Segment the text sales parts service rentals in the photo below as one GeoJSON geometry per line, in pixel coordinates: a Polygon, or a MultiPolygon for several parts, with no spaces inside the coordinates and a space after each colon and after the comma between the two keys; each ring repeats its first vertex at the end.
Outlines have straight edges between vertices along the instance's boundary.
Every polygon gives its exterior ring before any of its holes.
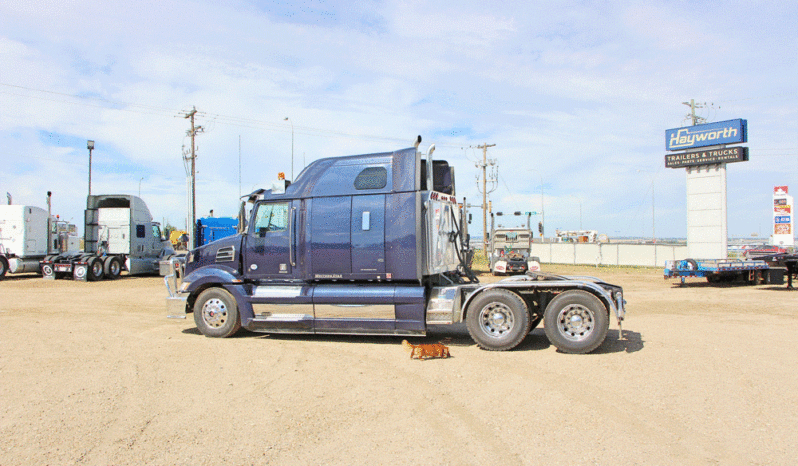
{"type": "Polygon", "coordinates": [[[728,246],[726,192],[726,163],[748,161],[749,157],[748,148],[733,145],[747,142],[747,119],[731,120],[671,129],[666,130],[666,150],[670,152],[665,155],[665,167],[670,168],[684,168],[686,172],[687,210],[687,235],[688,257],[707,259],[726,259],[728,246]]]}

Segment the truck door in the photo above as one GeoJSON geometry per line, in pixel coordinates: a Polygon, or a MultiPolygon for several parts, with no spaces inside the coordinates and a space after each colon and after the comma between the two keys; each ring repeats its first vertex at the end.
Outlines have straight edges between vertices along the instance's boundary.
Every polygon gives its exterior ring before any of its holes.
{"type": "Polygon", "coordinates": [[[159,257],[164,247],[162,239],[162,235],[159,224],[152,223],[151,226],[152,236],[150,253],[150,257],[159,257]]]}
{"type": "Polygon", "coordinates": [[[370,195],[366,196],[354,196],[352,200],[351,232],[352,250],[352,273],[354,278],[371,279],[378,277],[384,277],[385,271],[385,195],[370,195]]]}
{"type": "Polygon", "coordinates": [[[291,201],[280,201],[276,202],[264,202],[257,204],[254,220],[249,227],[244,254],[245,270],[246,276],[253,279],[285,279],[294,278],[294,266],[296,259],[296,210],[293,206],[291,201]]]}

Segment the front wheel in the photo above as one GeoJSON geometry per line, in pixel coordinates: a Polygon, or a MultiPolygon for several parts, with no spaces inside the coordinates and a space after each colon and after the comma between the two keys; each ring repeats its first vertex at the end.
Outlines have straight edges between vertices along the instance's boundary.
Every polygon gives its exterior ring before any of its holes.
{"type": "Polygon", "coordinates": [[[197,326],[201,333],[207,337],[214,337],[223,338],[232,336],[240,329],[241,325],[240,315],[237,308],[237,303],[231,294],[226,290],[222,288],[209,288],[201,293],[195,303],[194,308],[194,319],[197,326]]]}
{"type": "Polygon", "coordinates": [[[593,294],[579,290],[572,290],[561,293],[550,302],[546,309],[544,316],[544,330],[549,341],[560,350],[567,353],[584,354],[592,351],[602,344],[607,334],[609,323],[608,311],[601,301],[593,294]]]}
{"type": "Polygon", "coordinates": [[[509,291],[501,289],[492,289],[481,294],[472,301],[468,308],[466,319],[467,327],[471,336],[480,348],[492,351],[501,351],[513,349],[528,335],[531,325],[529,311],[525,301],[518,295],[509,291]]]}

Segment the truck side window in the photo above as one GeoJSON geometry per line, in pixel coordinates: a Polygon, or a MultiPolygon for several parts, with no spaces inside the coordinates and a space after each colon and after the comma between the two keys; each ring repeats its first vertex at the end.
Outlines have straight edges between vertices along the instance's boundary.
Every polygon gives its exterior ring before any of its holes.
{"type": "Polygon", "coordinates": [[[152,225],[152,228],[153,238],[160,239],[161,239],[161,234],[160,229],[158,225],[152,225]]]}
{"type": "Polygon", "coordinates": [[[137,238],[145,238],[146,231],[145,229],[145,225],[136,225],[136,234],[137,238]]]}
{"type": "Polygon", "coordinates": [[[259,204],[255,219],[254,231],[258,234],[273,231],[283,231],[287,229],[288,223],[288,203],[275,203],[271,204],[259,204]]]}
{"type": "Polygon", "coordinates": [[[383,167],[367,167],[359,173],[354,182],[354,187],[359,190],[372,189],[381,189],[385,187],[387,183],[387,170],[383,167]]]}

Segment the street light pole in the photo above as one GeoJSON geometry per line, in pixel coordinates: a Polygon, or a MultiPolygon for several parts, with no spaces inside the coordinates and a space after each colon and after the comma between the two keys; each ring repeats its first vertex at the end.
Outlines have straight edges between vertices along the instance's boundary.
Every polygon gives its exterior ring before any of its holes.
{"type": "MultiPolygon", "coordinates": [[[[653,173],[651,181],[652,201],[652,243],[656,243],[656,227],[655,222],[656,224],[655,207],[655,192],[654,190],[655,186],[654,182],[655,180],[654,175],[657,173],[653,173]]],[[[644,172],[651,173],[644,170],[638,169],[637,172],[639,173],[644,172]]]]}
{"type": "Polygon", "coordinates": [[[87,143],[87,149],[89,150],[89,154],[88,177],[88,195],[91,196],[91,182],[92,152],[94,148],[94,141],[92,140],[88,140],[87,143]]]}
{"type": "Polygon", "coordinates": [[[143,179],[143,177],[141,177],[139,183],[139,190],[138,194],[140,198],[141,195],[141,183],[143,179]]]}
{"type": "Polygon", "coordinates": [[[288,121],[291,125],[292,144],[291,147],[291,180],[293,183],[294,179],[294,129],[292,119],[291,121],[289,117],[285,117],[283,121],[288,121]]]}
{"type": "Polygon", "coordinates": [[[543,182],[542,175],[540,171],[536,169],[528,169],[531,171],[539,172],[538,173],[540,177],[540,181],[541,211],[541,229],[540,234],[542,240],[545,236],[544,235],[545,221],[544,197],[543,192],[543,182]]]}

